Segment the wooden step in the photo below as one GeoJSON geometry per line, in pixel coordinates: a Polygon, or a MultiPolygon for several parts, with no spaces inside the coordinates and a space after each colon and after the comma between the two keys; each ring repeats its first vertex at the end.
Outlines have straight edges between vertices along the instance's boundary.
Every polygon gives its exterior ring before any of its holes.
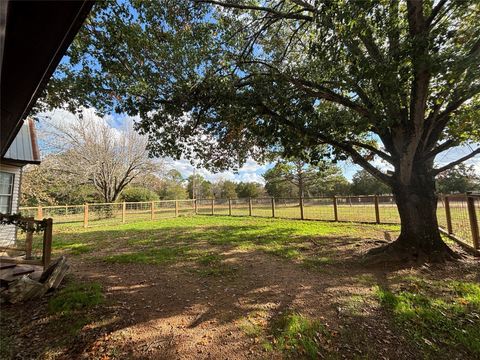
{"type": "Polygon", "coordinates": [[[2,283],[2,285],[7,284],[23,275],[33,273],[36,269],[30,266],[26,266],[16,265],[16,266],[11,268],[0,270],[0,279],[2,283]]]}
{"type": "Polygon", "coordinates": [[[12,268],[16,266],[16,264],[12,263],[0,263],[0,270],[12,268]]]}

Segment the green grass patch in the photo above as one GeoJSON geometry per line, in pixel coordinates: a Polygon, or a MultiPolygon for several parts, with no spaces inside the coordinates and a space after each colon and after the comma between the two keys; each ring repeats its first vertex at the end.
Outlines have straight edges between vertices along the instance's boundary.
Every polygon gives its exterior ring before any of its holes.
{"type": "Polygon", "coordinates": [[[380,287],[376,287],[376,295],[381,302],[393,315],[395,320],[412,338],[415,342],[424,352],[425,356],[432,357],[441,354],[447,348],[475,357],[480,357],[480,285],[476,283],[457,281],[427,281],[410,277],[401,289],[390,290],[380,287]]]}
{"type": "Polygon", "coordinates": [[[319,270],[324,269],[325,265],[333,264],[333,260],[331,258],[323,256],[318,256],[320,257],[314,257],[306,258],[302,260],[302,263],[305,268],[310,269],[319,270]]]}
{"type": "Polygon", "coordinates": [[[105,261],[113,263],[128,263],[151,264],[156,264],[156,265],[168,263],[184,259],[189,249],[188,247],[162,247],[164,248],[150,249],[141,251],[125,253],[113,255],[108,256],[104,258],[105,261]]]}
{"type": "Polygon", "coordinates": [[[201,276],[225,276],[233,274],[237,270],[230,265],[223,263],[220,255],[213,253],[204,253],[197,258],[196,261],[200,266],[200,267],[193,270],[193,271],[201,276]]]}
{"type": "Polygon", "coordinates": [[[48,309],[50,313],[55,314],[68,315],[78,310],[87,309],[102,303],[104,299],[102,294],[101,287],[98,283],[69,283],[66,287],[62,289],[51,298],[48,304],[48,309]]]}
{"type": "Polygon", "coordinates": [[[265,320],[267,316],[267,312],[259,310],[260,311],[254,311],[250,312],[247,316],[241,319],[239,325],[240,329],[248,336],[254,338],[263,338],[265,334],[265,320]]]}
{"type": "Polygon", "coordinates": [[[318,359],[322,351],[321,343],[321,339],[328,334],[324,326],[318,321],[310,319],[296,312],[287,312],[275,320],[271,325],[272,337],[271,341],[264,346],[266,350],[275,349],[288,354],[295,358],[299,358],[318,359]]]}

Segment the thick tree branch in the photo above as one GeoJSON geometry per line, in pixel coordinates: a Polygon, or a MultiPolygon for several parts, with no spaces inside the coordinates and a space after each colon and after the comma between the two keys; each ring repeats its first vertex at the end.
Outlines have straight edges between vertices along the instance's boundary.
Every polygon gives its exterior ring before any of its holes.
{"type": "Polygon", "coordinates": [[[199,3],[203,3],[221,6],[227,8],[234,8],[238,9],[260,11],[265,12],[269,14],[274,17],[288,19],[304,20],[313,21],[313,16],[305,15],[297,13],[287,13],[279,11],[269,7],[250,5],[235,3],[211,0],[194,0],[194,2],[199,3]]]}
{"type": "Polygon", "coordinates": [[[433,170],[433,175],[436,175],[457,165],[479,154],[480,154],[480,147],[475,150],[469,154],[459,159],[439,168],[433,170]]]}
{"type": "Polygon", "coordinates": [[[440,0],[432,10],[429,16],[426,20],[425,22],[427,27],[430,27],[435,18],[442,9],[444,6],[448,1],[449,0],[440,0]]]}
{"type": "Polygon", "coordinates": [[[351,144],[368,150],[375,154],[391,164],[393,164],[393,160],[391,156],[384,152],[378,149],[371,145],[359,142],[353,141],[352,140],[351,144]]]}
{"type": "Polygon", "coordinates": [[[434,157],[440,153],[456,145],[457,143],[458,142],[452,139],[451,139],[446,141],[430,151],[425,155],[424,154],[423,160],[428,160],[434,157]]]}

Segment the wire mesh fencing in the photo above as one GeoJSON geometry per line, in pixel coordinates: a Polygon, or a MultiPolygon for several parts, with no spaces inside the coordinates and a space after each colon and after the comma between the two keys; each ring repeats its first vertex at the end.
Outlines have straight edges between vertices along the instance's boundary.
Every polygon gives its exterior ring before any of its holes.
{"type": "MultiPolygon", "coordinates": [[[[400,224],[400,219],[394,197],[389,195],[373,196],[345,196],[298,198],[256,198],[168,200],[144,202],[133,202],[54,206],[25,207],[20,209],[23,216],[41,219],[48,217],[54,219],[55,223],[64,223],[81,224],[85,227],[98,225],[117,224],[136,221],[143,221],[182,216],[201,215],[216,215],[270,217],[276,218],[352,222],[359,222],[383,224],[400,224]]],[[[438,198],[437,215],[440,228],[447,234],[459,239],[469,246],[480,249],[479,243],[480,195],[465,194],[442,196],[438,198]]]]}
{"type": "Polygon", "coordinates": [[[440,197],[437,209],[437,217],[439,222],[439,226],[444,230],[444,232],[455,237],[469,246],[480,250],[480,236],[479,232],[480,224],[480,195],[471,194],[461,195],[454,195],[448,195],[440,197]]]}

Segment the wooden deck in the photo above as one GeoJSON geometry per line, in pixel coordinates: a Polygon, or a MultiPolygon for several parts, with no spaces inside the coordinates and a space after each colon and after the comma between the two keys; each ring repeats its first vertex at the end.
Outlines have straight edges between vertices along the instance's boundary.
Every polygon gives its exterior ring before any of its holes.
{"type": "Polygon", "coordinates": [[[19,278],[24,275],[29,274],[29,277],[35,280],[39,279],[43,271],[43,266],[39,265],[29,265],[19,264],[3,261],[6,259],[0,259],[0,287],[6,287],[11,282],[19,278]]]}

